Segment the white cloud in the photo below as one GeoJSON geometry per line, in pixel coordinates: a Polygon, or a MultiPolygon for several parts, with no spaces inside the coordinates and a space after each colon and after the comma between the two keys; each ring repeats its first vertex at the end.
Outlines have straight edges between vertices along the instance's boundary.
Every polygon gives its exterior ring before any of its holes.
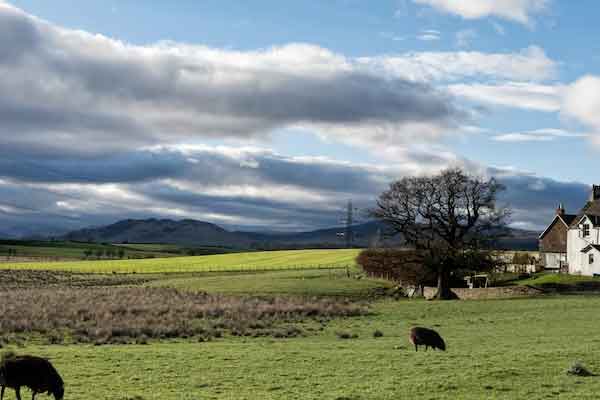
{"type": "Polygon", "coordinates": [[[431,29],[427,30],[423,30],[415,37],[419,40],[426,41],[436,41],[441,39],[441,34],[438,30],[434,30],[431,29]]]}
{"type": "Polygon", "coordinates": [[[407,37],[405,36],[400,36],[392,32],[379,32],[379,36],[385,39],[388,39],[394,41],[403,41],[407,39],[407,37]]]}
{"type": "Polygon", "coordinates": [[[475,30],[471,29],[466,29],[460,31],[456,33],[456,43],[458,47],[468,47],[470,46],[472,41],[477,37],[477,33],[475,30]]]}
{"type": "Polygon", "coordinates": [[[565,92],[563,107],[563,111],[565,115],[575,118],[581,122],[596,129],[600,132],[600,77],[592,75],[588,75],[579,79],[572,84],[568,86],[565,92]]]}
{"type": "Polygon", "coordinates": [[[440,35],[428,34],[423,33],[416,36],[417,39],[423,41],[435,41],[440,40],[440,35]]]}
{"type": "Polygon", "coordinates": [[[496,22],[492,22],[492,25],[494,29],[498,34],[503,36],[504,35],[506,34],[506,31],[504,27],[500,24],[496,22]]]}
{"type": "Polygon", "coordinates": [[[503,19],[515,21],[523,24],[530,25],[532,16],[545,10],[551,1],[548,0],[412,0],[418,4],[431,6],[439,11],[460,16],[466,19],[476,19],[490,17],[498,17],[503,19]]]}
{"type": "Polygon", "coordinates": [[[537,46],[531,46],[517,52],[507,53],[486,53],[474,51],[442,52],[410,52],[397,55],[358,58],[357,62],[369,70],[382,73],[390,77],[401,77],[413,80],[426,82],[435,81],[454,81],[469,78],[479,78],[506,79],[516,81],[541,81],[554,78],[557,74],[557,64],[546,55],[543,49],[537,46]]]}
{"type": "Polygon", "coordinates": [[[523,82],[509,82],[497,84],[482,84],[478,83],[468,84],[453,84],[448,86],[448,90],[455,95],[469,99],[476,102],[507,107],[526,109],[547,112],[555,112],[561,110],[561,105],[564,86],[560,85],[545,85],[523,82]]]}
{"type": "Polygon", "coordinates": [[[272,130],[302,124],[316,124],[332,126],[338,129],[362,127],[368,129],[391,125],[395,127],[394,140],[399,141],[406,132],[403,126],[427,125],[430,130],[454,126],[463,115],[451,97],[423,82],[415,82],[403,76],[389,76],[362,62],[314,45],[292,44],[253,51],[239,51],[216,49],[204,46],[165,42],[144,46],[133,45],[103,36],[62,28],[36,18],[8,5],[0,5],[0,72],[4,79],[0,80],[0,146],[21,152],[93,154],[122,151],[127,148],[190,141],[196,138],[268,138],[272,130]]]}
{"type": "MultiPolygon", "coordinates": [[[[403,143],[418,141],[435,141],[469,123],[469,114],[444,87],[437,89],[432,83],[452,82],[469,78],[502,79],[534,81],[549,79],[556,75],[556,64],[538,47],[532,46],[515,53],[431,52],[352,58],[315,45],[297,43],[252,51],[222,50],[199,45],[165,42],[143,46],[133,45],[103,36],[63,28],[41,20],[9,5],[0,5],[0,72],[5,79],[0,80],[0,146],[11,151],[42,156],[70,153],[85,157],[136,148],[206,139],[267,139],[277,129],[299,126],[318,127],[319,135],[368,148],[387,149],[396,148],[403,143]]],[[[426,35],[440,35],[439,31],[431,29],[421,32],[426,35]]]]}
{"type": "Polygon", "coordinates": [[[553,141],[562,138],[583,138],[589,135],[582,133],[565,131],[561,129],[548,128],[546,129],[541,129],[530,131],[506,133],[493,136],[492,139],[496,141],[504,142],[508,142],[553,141]]]}

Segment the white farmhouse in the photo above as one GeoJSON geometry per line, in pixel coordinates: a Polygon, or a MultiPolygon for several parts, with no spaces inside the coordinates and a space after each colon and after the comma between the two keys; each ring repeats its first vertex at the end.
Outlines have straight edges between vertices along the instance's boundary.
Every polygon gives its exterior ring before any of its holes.
{"type": "Polygon", "coordinates": [[[600,275],[600,186],[594,185],[589,200],[577,215],[567,215],[561,205],[557,211],[557,214],[552,222],[540,237],[540,258],[547,268],[551,269],[557,267],[572,274],[591,275],[600,275]],[[558,254],[559,263],[553,262],[558,254]],[[566,234],[566,244],[564,239],[566,234]]]}

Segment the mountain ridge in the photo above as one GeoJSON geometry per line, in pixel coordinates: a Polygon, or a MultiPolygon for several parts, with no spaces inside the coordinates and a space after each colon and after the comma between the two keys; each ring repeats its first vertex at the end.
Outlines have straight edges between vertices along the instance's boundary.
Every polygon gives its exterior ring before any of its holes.
{"type": "MultiPolygon", "coordinates": [[[[346,227],[335,227],[299,232],[266,233],[246,231],[229,231],[213,223],[189,219],[178,220],[150,218],[148,219],[125,219],[105,226],[81,229],[67,233],[62,238],[66,240],[86,242],[129,243],[157,243],[174,244],[188,246],[214,246],[238,249],[268,248],[337,247],[345,247],[345,238],[339,234],[344,231],[346,227]]],[[[399,238],[381,240],[381,232],[385,230],[383,222],[371,221],[365,223],[353,225],[352,230],[354,234],[354,245],[358,247],[365,247],[373,244],[377,241],[381,244],[399,244],[399,238]]],[[[537,232],[512,229],[517,235],[507,239],[502,247],[529,250],[537,249],[537,232]]]]}

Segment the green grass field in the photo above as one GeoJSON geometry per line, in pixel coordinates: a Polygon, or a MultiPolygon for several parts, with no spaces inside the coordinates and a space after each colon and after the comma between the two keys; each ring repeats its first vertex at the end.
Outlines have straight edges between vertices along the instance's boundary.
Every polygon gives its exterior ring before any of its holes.
{"type": "Polygon", "coordinates": [[[130,257],[168,257],[173,255],[159,247],[137,248],[124,248],[109,244],[88,243],[61,241],[28,241],[6,240],[0,240],[0,256],[4,256],[8,255],[9,249],[16,251],[16,257],[23,257],[56,258],[61,258],[77,260],[85,257],[84,251],[89,250],[93,252],[92,257],[94,257],[97,250],[117,252],[123,248],[125,258],[130,257]]]}
{"type": "Polygon", "coordinates": [[[59,270],[64,271],[105,273],[150,273],[183,272],[245,271],[263,270],[300,269],[323,268],[336,268],[355,265],[355,258],[360,250],[356,249],[337,249],[333,250],[307,250],[271,251],[225,254],[205,256],[145,259],[141,260],[97,260],[70,262],[32,263],[1,263],[0,268],[10,269],[59,270]]]}
{"type": "Polygon", "coordinates": [[[600,298],[573,296],[515,300],[431,302],[421,301],[382,301],[372,305],[373,315],[331,321],[325,329],[304,337],[288,339],[247,338],[227,337],[209,342],[195,343],[180,340],[147,345],[95,346],[80,345],[58,346],[29,346],[18,351],[50,356],[66,381],[66,398],[75,400],[92,398],[113,399],[351,399],[371,400],[412,398],[425,399],[595,399],[600,389],[600,377],[575,377],[566,375],[565,370],[578,359],[594,372],[600,372],[600,322],[597,317],[600,298]],[[448,352],[415,352],[407,341],[407,331],[412,324],[435,326],[448,343],[448,352]],[[346,340],[337,338],[338,331],[354,332],[359,338],[346,340]],[[385,336],[375,339],[372,334],[375,329],[381,330],[385,336]]]}
{"type": "MultiPolygon", "coordinates": [[[[379,400],[411,398],[422,399],[595,399],[600,389],[600,376],[580,377],[566,375],[566,370],[578,360],[591,371],[600,375],[600,321],[597,317],[600,306],[600,296],[575,296],[559,295],[522,299],[445,302],[365,297],[376,289],[391,287],[389,282],[364,278],[353,264],[357,250],[268,252],[109,262],[34,263],[28,267],[61,269],[73,265],[73,271],[109,272],[131,272],[132,264],[140,274],[106,276],[127,285],[157,286],[238,296],[249,295],[265,298],[274,295],[309,296],[341,296],[369,304],[370,313],[364,316],[310,320],[293,323],[304,332],[303,336],[289,338],[236,336],[226,330],[221,337],[199,343],[198,338],[155,339],[143,344],[106,345],[98,346],[83,344],[47,345],[47,340],[35,335],[24,340],[21,345],[10,344],[1,349],[50,357],[66,382],[66,399],[79,400],[97,398],[112,400],[183,399],[238,399],[379,400]],[[447,352],[415,351],[406,338],[409,328],[415,325],[434,327],[446,339],[447,352]],[[290,266],[331,265],[352,265],[349,278],[345,269],[284,270],[290,266]],[[189,273],[179,272],[181,261],[189,273]],[[382,337],[373,337],[376,330],[383,333],[382,337]],[[342,333],[355,339],[341,339],[342,333]],[[245,272],[230,272],[243,267],[245,272]],[[206,272],[209,268],[223,272],[206,272]]],[[[538,276],[526,283],[552,282],[569,283],[591,278],[549,274],[538,276]]],[[[22,286],[45,287],[31,272],[5,271],[7,275],[31,274],[31,284],[24,280],[15,290],[22,286]]],[[[4,398],[14,400],[13,391],[9,389],[4,398]]],[[[24,268],[17,263],[10,268],[24,268]]],[[[66,274],[63,282],[71,282],[66,274]]]]}
{"type": "Polygon", "coordinates": [[[523,285],[543,286],[549,284],[562,284],[567,285],[574,284],[580,282],[600,282],[600,277],[596,277],[576,275],[561,274],[551,273],[542,273],[534,276],[532,278],[516,281],[516,283],[523,285]]]}
{"type": "Polygon", "coordinates": [[[177,251],[183,247],[176,244],[164,244],[156,243],[158,244],[150,243],[120,243],[114,245],[117,246],[129,249],[141,250],[146,251],[156,251],[160,252],[177,251]]]}
{"type": "Polygon", "coordinates": [[[358,297],[363,296],[378,288],[387,288],[393,286],[390,282],[382,280],[364,278],[356,273],[356,269],[351,269],[349,278],[345,269],[273,271],[258,273],[221,273],[205,274],[193,276],[176,274],[168,274],[147,284],[147,286],[158,287],[173,287],[178,289],[238,295],[242,294],[320,296],[335,296],[358,297]]]}

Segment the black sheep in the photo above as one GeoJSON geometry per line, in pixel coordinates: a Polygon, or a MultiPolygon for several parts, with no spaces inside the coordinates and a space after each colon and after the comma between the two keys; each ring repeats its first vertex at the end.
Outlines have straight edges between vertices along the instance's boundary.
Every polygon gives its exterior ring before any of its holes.
{"type": "Polygon", "coordinates": [[[32,390],[32,400],[35,399],[36,394],[45,392],[54,396],[55,400],[62,400],[64,395],[64,385],[62,379],[56,370],[48,360],[43,358],[26,355],[19,356],[10,354],[3,357],[0,363],[0,386],[2,386],[0,394],[0,400],[3,400],[5,388],[8,387],[15,389],[17,399],[21,400],[20,389],[24,385],[32,390]]]}
{"type": "Polygon", "coordinates": [[[420,327],[412,327],[409,334],[409,339],[411,343],[415,345],[415,350],[418,351],[418,345],[425,345],[425,351],[428,347],[432,347],[434,349],[439,349],[445,351],[446,347],[445,343],[441,336],[435,331],[431,329],[420,327]]]}

